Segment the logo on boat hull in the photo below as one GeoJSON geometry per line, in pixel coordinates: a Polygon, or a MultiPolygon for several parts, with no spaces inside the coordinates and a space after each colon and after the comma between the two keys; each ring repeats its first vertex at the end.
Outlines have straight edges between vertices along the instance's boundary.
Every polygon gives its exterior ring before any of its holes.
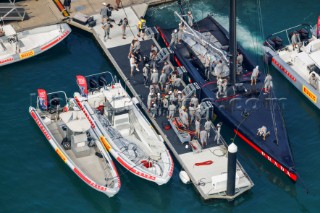
{"type": "Polygon", "coordinates": [[[310,100],[312,100],[315,104],[317,101],[317,96],[313,93],[305,86],[303,84],[302,91],[310,100]]]}
{"type": "Polygon", "coordinates": [[[33,56],[34,56],[34,50],[31,50],[26,52],[20,53],[20,58],[23,59],[33,56]]]}
{"type": "Polygon", "coordinates": [[[296,82],[296,78],[289,72],[278,62],[273,58],[272,57],[272,61],[274,64],[275,65],[285,74],[293,81],[296,82]]]}
{"type": "Polygon", "coordinates": [[[7,62],[12,62],[14,59],[12,57],[2,60],[0,60],[0,64],[9,63],[7,62]]]}

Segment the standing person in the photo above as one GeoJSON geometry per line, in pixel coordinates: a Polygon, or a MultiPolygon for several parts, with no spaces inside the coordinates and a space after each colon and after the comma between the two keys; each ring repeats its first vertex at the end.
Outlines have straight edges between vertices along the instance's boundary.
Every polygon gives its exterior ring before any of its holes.
{"type": "Polygon", "coordinates": [[[158,49],[155,44],[151,44],[150,51],[150,58],[151,56],[153,51],[156,51],[154,52],[158,53],[158,49]]]}
{"type": "Polygon", "coordinates": [[[196,110],[193,104],[192,103],[189,107],[189,113],[190,119],[190,123],[191,125],[193,121],[195,116],[195,112],[196,110]]]}
{"type": "Polygon", "coordinates": [[[187,15],[182,15],[187,17],[187,22],[190,27],[193,27],[193,23],[194,19],[191,11],[188,11],[187,15]]]}
{"type": "Polygon", "coordinates": [[[197,97],[196,94],[194,94],[190,101],[190,105],[193,104],[196,109],[197,105],[198,107],[199,101],[197,97]]]}
{"type": "Polygon", "coordinates": [[[163,69],[165,72],[167,76],[169,76],[171,72],[171,68],[170,64],[166,61],[164,63],[163,69]]]}
{"type": "Polygon", "coordinates": [[[243,55],[242,54],[238,52],[236,62],[237,60],[237,65],[240,66],[242,66],[243,62],[243,55]]]}
{"type": "Polygon", "coordinates": [[[138,37],[142,36],[140,37],[144,40],[146,25],[146,21],[143,16],[141,16],[138,23],[138,29],[139,31],[137,35],[138,37]]]}
{"type": "Polygon", "coordinates": [[[210,135],[210,131],[212,122],[211,122],[208,118],[207,121],[206,121],[204,126],[205,130],[207,132],[207,136],[209,139],[210,135]]]}
{"type": "Polygon", "coordinates": [[[221,135],[220,134],[222,123],[218,123],[216,127],[216,134],[214,140],[215,142],[216,140],[217,144],[220,144],[220,139],[221,135]]]}
{"type": "Polygon", "coordinates": [[[163,69],[162,71],[159,79],[160,89],[162,92],[164,90],[164,86],[166,82],[167,78],[166,74],[163,69]]]}
{"type": "Polygon", "coordinates": [[[189,127],[188,112],[187,114],[186,109],[184,105],[183,107],[182,105],[181,110],[179,110],[179,116],[183,125],[188,129],[189,127]]]}
{"type": "Polygon", "coordinates": [[[227,87],[228,83],[227,79],[224,79],[222,85],[222,86],[224,97],[227,97],[227,87]]]}
{"type": "Polygon", "coordinates": [[[172,33],[171,36],[171,40],[169,46],[172,47],[173,45],[174,49],[178,43],[178,32],[176,28],[172,33]]]}
{"type": "Polygon", "coordinates": [[[110,36],[110,30],[112,26],[110,23],[109,19],[107,19],[106,22],[103,23],[102,28],[104,31],[104,42],[106,42],[106,36],[107,38],[107,39],[111,39],[110,36]]]}
{"type": "Polygon", "coordinates": [[[152,83],[153,84],[158,84],[159,80],[159,76],[157,70],[155,69],[153,69],[153,73],[151,75],[150,80],[152,83]]]}
{"type": "Polygon", "coordinates": [[[163,99],[162,101],[163,113],[164,116],[168,116],[168,112],[169,102],[168,100],[169,96],[167,94],[163,99]]]}
{"type": "Polygon", "coordinates": [[[103,23],[106,22],[107,18],[107,5],[104,1],[102,4],[103,6],[100,12],[100,13],[102,20],[103,23]]]}
{"type": "Polygon", "coordinates": [[[136,62],[136,60],[133,53],[132,55],[131,53],[130,64],[131,70],[131,74],[130,74],[132,78],[133,74],[134,70],[135,70],[139,72],[140,71],[136,62]]]}
{"type": "Polygon", "coordinates": [[[223,67],[222,60],[219,60],[217,64],[214,69],[215,76],[218,78],[221,78],[222,70],[223,72],[223,67]]]}
{"type": "Polygon", "coordinates": [[[293,46],[293,50],[295,50],[295,49],[300,42],[301,42],[299,33],[295,32],[293,32],[291,39],[292,44],[293,46]]]}
{"type": "Polygon", "coordinates": [[[264,87],[265,93],[269,93],[270,90],[273,86],[272,80],[272,76],[269,74],[267,74],[267,75],[264,82],[264,87]]]}
{"type": "Polygon", "coordinates": [[[70,13],[71,5],[71,0],[64,0],[64,4],[63,2],[64,7],[68,13],[70,13]]]}
{"type": "Polygon", "coordinates": [[[126,39],[126,29],[128,25],[128,19],[125,17],[123,20],[121,27],[122,31],[122,38],[125,39],[126,39]]]}
{"type": "Polygon", "coordinates": [[[168,108],[169,112],[168,119],[169,119],[173,118],[176,110],[176,107],[172,101],[168,108]]]}
{"type": "Polygon", "coordinates": [[[147,98],[147,107],[150,112],[152,100],[153,98],[153,94],[154,93],[150,92],[147,98]]]}
{"type": "Polygon", "coordinates": [[[149,68],[149,64],[145,64],[145,66],[143,68],[142,73],[143,71],[144,83],[145,87],[149,87],[147,86],[148,82],[148,78],[149,68]]]}
{"type": "Polygon", "coordinates": [[[106,8],[107,16],[107,17],[111,23],[111,21],[115,22],[112,18],[111,20],[112,12],[113,9],[110,4],[107,4],[106,8]]]}
{"type": "Polygon", "coordinates": [[[219,97],[222,93],[222,88],[223,80],[220,78],[218,78],[217,82],[217,86],[218,90],[216,94],[216,98],[220,98],[219,97]]]}
{"type": "Polygon", "coordinates": [[[200,140],[203,148],[204,147],[207,145],[207,141],[208,137],[207,132],[206,130],[202,130],[200,133],[200,140]]]}
{"type": "Polygon", "coordinates": [[[184,32],[184,24],[183,23],[179,23],[179,30],[177,35],[178,37],[178,44],[181,44],[182,38],[183,40],[184,32]]]}
{"type": "Polygon", "coordinates": [[[319,86],[318,82],[318,78],[316,77],[315,73],[312,73],[309,77],[309,82],[311,86],[317,90],[318,90],[319,86]]]}
{"type": "Polygon", "coordinates": [[[200,120],[197,118],[195,121],[195,131],[197,138],[200,138],[200,120]]]}
{"type": "Polygon", "coordinates": [[[259,74],[259,66],[256,66],[253,70],[251,76],[251,85],[256,85],[256,81],[259,74]]]}

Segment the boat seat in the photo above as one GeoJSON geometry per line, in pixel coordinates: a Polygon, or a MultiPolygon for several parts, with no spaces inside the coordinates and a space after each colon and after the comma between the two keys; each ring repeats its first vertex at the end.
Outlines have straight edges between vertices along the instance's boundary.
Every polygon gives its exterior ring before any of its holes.
{"type": "Polygon", "coordinates": [[[126,136],[130,135],[131,128],[131,124],[129,122],[129,115],[127,114],[123,114],[115,116],[114,117],[114,127],[120,132],[122,136],[126,136]]]}
{"type": "Polygon", "coordinates": [[[87,145],[87,137],[86,133],[80,133],[82,134],[72,135],[71,138],[71,148],[77,158],[78,158],[90,155],[90,149],[87,145]]]}

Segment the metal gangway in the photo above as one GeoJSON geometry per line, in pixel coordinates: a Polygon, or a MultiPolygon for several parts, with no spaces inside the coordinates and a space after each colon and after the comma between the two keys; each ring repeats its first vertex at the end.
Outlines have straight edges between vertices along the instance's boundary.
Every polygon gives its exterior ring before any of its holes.
{"type": "Polygon", "coordinates": [[[214,44],[207,40],[207,38],[199,32],[191,28],[181,15],[176,11],[174,13],[180,20],[184,25],[185,29],[184,28],[184,33],[190,35],[194,41],[195,41],[198,43],[203,45],[204,46],[211,52],[218,54],[221,59],[226,63],[224,64],[229,64],[229,60],[227,57],[227,52],[218,47],[214,44]]]}
{"type": "Polygon", "coordinates": [[[24,8],[25,7],[17,6],[16,7],[15,0],[8,0],[9,3],[0,3],[0,20],[1,22],[6,21],[23,21],[25,17],[26,13],[26,12],[24,8]]]}

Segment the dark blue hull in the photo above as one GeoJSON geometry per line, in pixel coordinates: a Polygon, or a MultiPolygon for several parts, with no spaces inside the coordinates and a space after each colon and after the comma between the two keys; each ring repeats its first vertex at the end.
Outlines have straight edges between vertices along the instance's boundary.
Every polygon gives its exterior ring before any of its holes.
{"type": "MultiPolygon", "coordinates": [[[[228,97],[224,98],[216,98],[217,85],[215,81],[205,81],[204,67],[187,44],[183,43],[178,45],[174,50],[175,54],[175,59],[178,65],[184,66],[188,72],[192,80],[198,82],[202,90],[202,98],[210,99],[215,107],[215,113],[233,128],[235,133],[243,140],[293,180],[296,181],[297,177],[295,170],[295,166],[290,147],[285,125],[282,114],[280,103],[276,98],[272,88],[269,93],[264,94],[263,90],[265,75],[260,73],[255,88],[250,85],[251,72],[254,66],[252,61],[239,44],[238,48],[245,58],[243,63],[244,71],[242,75],[237,77],[237,82],[242,83],[246,91],[239,91],[234,94],[230,85],[228,89],[228,97]],[[265,125],[270,132],[265,141],[260,137],[257,136],[257,129],[265,125]]],[[[196,23],[194,28],[201,32],[209,32],[214,35],[219,42],[223,45],[229,45],[229,40],[227,31],[210,16],[196,23]]],[[[159,29],[161,35],[166,45],[171,39],[171,33],[173,29],[164,30],[159,29]]]]}

